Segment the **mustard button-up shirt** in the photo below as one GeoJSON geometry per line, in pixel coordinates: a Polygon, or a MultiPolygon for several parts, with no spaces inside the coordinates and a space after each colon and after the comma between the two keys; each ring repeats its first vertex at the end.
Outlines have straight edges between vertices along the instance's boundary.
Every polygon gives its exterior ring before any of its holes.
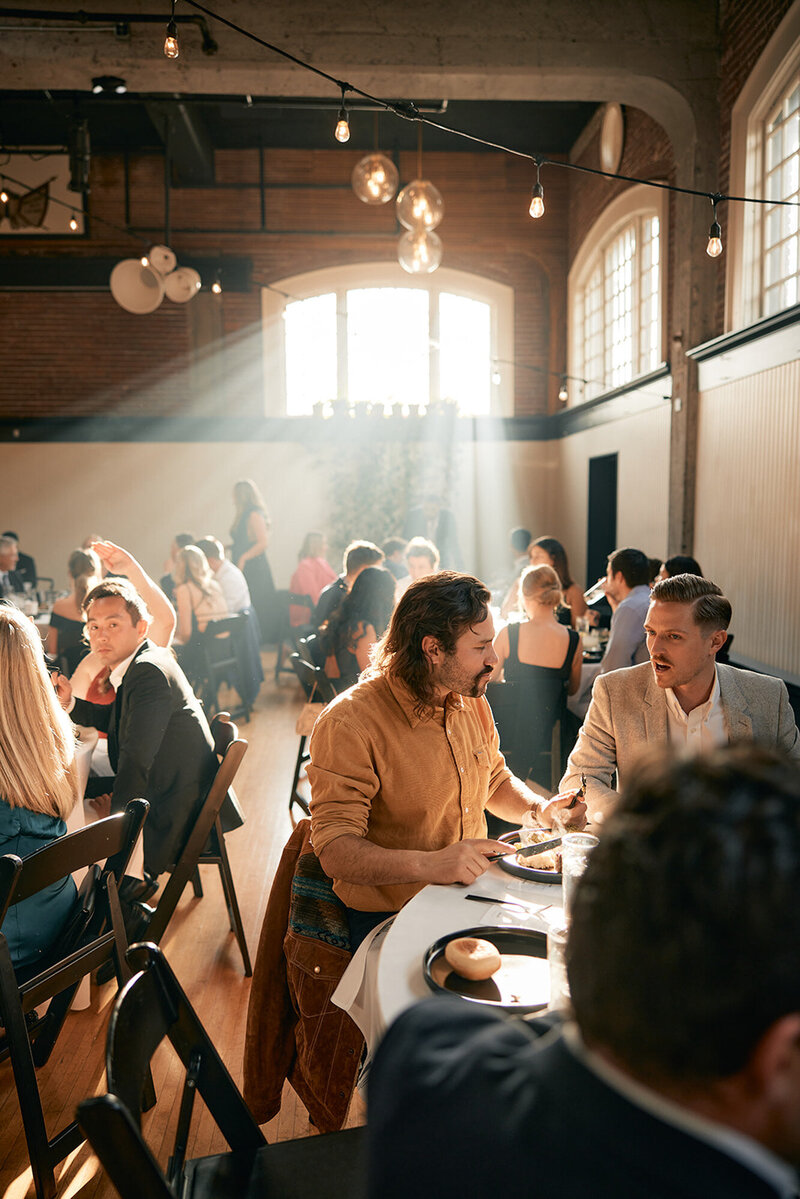
{"type": "MultiPolygon", "coordinates": [[[[413,696],[403,684],[380,676],[365,680],[341,695],[318,717],[310,742],[311,761],[307,771],[311,786],[312,841],[318,854],[334,839],[345,834],[357,835],[388,849],[439,850],[462,839],[486,837],[484,810],[494,793],[511,774],[500,751],[498,737],[487,699],[463,697],[452,692],[430,718],[415,714],[413,696]]],[[[396,911],[424,885],[417,883],[370,886],[334,880],[334,890],[346,905],[364,911],[396,911]]]]}

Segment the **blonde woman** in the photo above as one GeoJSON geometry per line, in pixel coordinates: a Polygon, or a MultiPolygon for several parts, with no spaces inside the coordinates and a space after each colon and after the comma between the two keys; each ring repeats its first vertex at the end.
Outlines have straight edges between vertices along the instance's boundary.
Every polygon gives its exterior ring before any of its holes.
{"type": "Polygon", "coordinates": [[[260,625],[262,642],[273,642],[277,640],[280,630],[280,614],[276,600],[276,591],[269,562],[266,553],[271,531],[271,521],[261,494],[251,479],[237,481],[234,487],[235,518],[231,530],[231,559],[245,575],[254,608],[260,625]]]}
{"type": "Polygon", "coordinates": [[[101,581],[102,571],[100,560],[92,549],[77,548],[71,553],[68,562],[68,571],[71,587],[70,594],[55,601],[51,615],[46,647],[49,655],[68,655],[71,650],[74,661],[68,662],[68,674],[76,666],[81,656],[85,653],[83,603],[85,597],[94,586],[101,581]]]}
{"type": "Polygon", "coordinates": [[[566,694],[575,694],[580,684],[582,658],[579,636],[574,630],[559,623],[554,611],[563,601],[560,579],[554,568],[548,565],[527,567],[520,578],[520,599],[525,619],[521,623],[506,625],[496,636],[493,644],[499,660],[492,677],[514,684],[518,707],[514,723],[514,732],[501,747],[510,767],[522,778],[532,777],[535,782],[548,789],[551,783],[552,768],[549,758],[554,724],[564,713],[566,694]]]}
{"type": "Polygon", "coordinates": [[[196,633],[203,633],[210,620],[223,619],[229,615],[226,602],[221,588],[214,578],[205,555],[193,544],[177,551],[173,575],[175,582],[175,599],[177,610],[177,631],[175,640],[178,645],[186,645],[196,633]]]}
{"type": "MultiPolygon", "coordinates": [[[[0,854],[12,853],[24,857],[66,833],[66,820],[79,798],[75,765],[75,731],[67,715],[61,708],[45,666],[42,643],[34,624],[13,606],[1,606],[0,611],[0,805],[0,854]]],[[[74,906],[76,890],[72,877],[68,876],[10,909],[2,925],[14,967],[33,965],[55,943],[74,906]]]]}

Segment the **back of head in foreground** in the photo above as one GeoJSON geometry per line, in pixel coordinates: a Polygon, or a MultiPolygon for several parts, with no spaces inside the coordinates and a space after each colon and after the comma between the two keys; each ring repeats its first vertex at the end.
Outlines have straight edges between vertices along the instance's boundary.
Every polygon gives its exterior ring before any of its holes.
{"type": "MultiPolygon", "coordinates": [[[[586,1044],[644,1084],[736,1128],[752,1120],[748,1131],[758,1139],[757,1089],[752,1078],[740,1086],[770,1031],[788,1019],[800,1034],[800,770],[778,753],[751,745],[721,747],[707,756],[672,759],[662,752],[645,760],[605,829],[575,896],[568,952],[568,974],[575,1017],[586,1044]],[[750,1110],[735,1110],[749,1094],[750,1110]]],[[[800,1160],[800,1119],[795,1119],[794,1144],[773,1143],[771,1149],[792,1160],[800,1160]]],[[[800,1052],[797,1048],[793,1101],[800,1111],[800,1052]]]]}

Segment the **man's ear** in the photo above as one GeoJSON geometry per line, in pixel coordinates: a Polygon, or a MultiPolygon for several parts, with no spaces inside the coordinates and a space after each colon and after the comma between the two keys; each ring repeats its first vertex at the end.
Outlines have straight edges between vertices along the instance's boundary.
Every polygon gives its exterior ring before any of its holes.
{"type": "Polygon", "coordinates": [[[136,623],[136,629],[138,637],[142,640],[147,637],[150,628],[148,621],[142,619],[136,623]]]}
{"type": "Polygon", "coordinates": [[[717,654],[724,645],[728,638],[728,634],[726,630],[717,630],[710,636],[710,644],[714,654],[717,654]]]}
{"type": "Polygon", "coordinates": [[[437,638],[431,635],[427,635],[422,638],[421,647],[423,652],[431,665],[435,665],[439,663],[444,655],[440,644],[437,638]]]}
{"type": "Polygon", "coordinates": [[[766,1029],[754,1047],[747,1068],[750,1074],[750,1086],[754,1083],[761,1093],[776,1098],[788,1094],[796,1104],[800,1075],[800,1013],[791,1013],[781,1017],[766,1029]]]}

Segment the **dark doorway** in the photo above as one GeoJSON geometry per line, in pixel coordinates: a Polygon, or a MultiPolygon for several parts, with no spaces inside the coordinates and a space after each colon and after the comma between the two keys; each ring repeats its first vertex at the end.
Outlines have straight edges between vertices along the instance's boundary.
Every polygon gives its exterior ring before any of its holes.
{"type": "Polygon", "coordinates": [[[605,575],[608,555],[616,548],[617,528],[617,462],[618,454],[614,453],[589,459],[587,542],[587,562],[586,581],[588,587],[601,576],[605,575]]]}

